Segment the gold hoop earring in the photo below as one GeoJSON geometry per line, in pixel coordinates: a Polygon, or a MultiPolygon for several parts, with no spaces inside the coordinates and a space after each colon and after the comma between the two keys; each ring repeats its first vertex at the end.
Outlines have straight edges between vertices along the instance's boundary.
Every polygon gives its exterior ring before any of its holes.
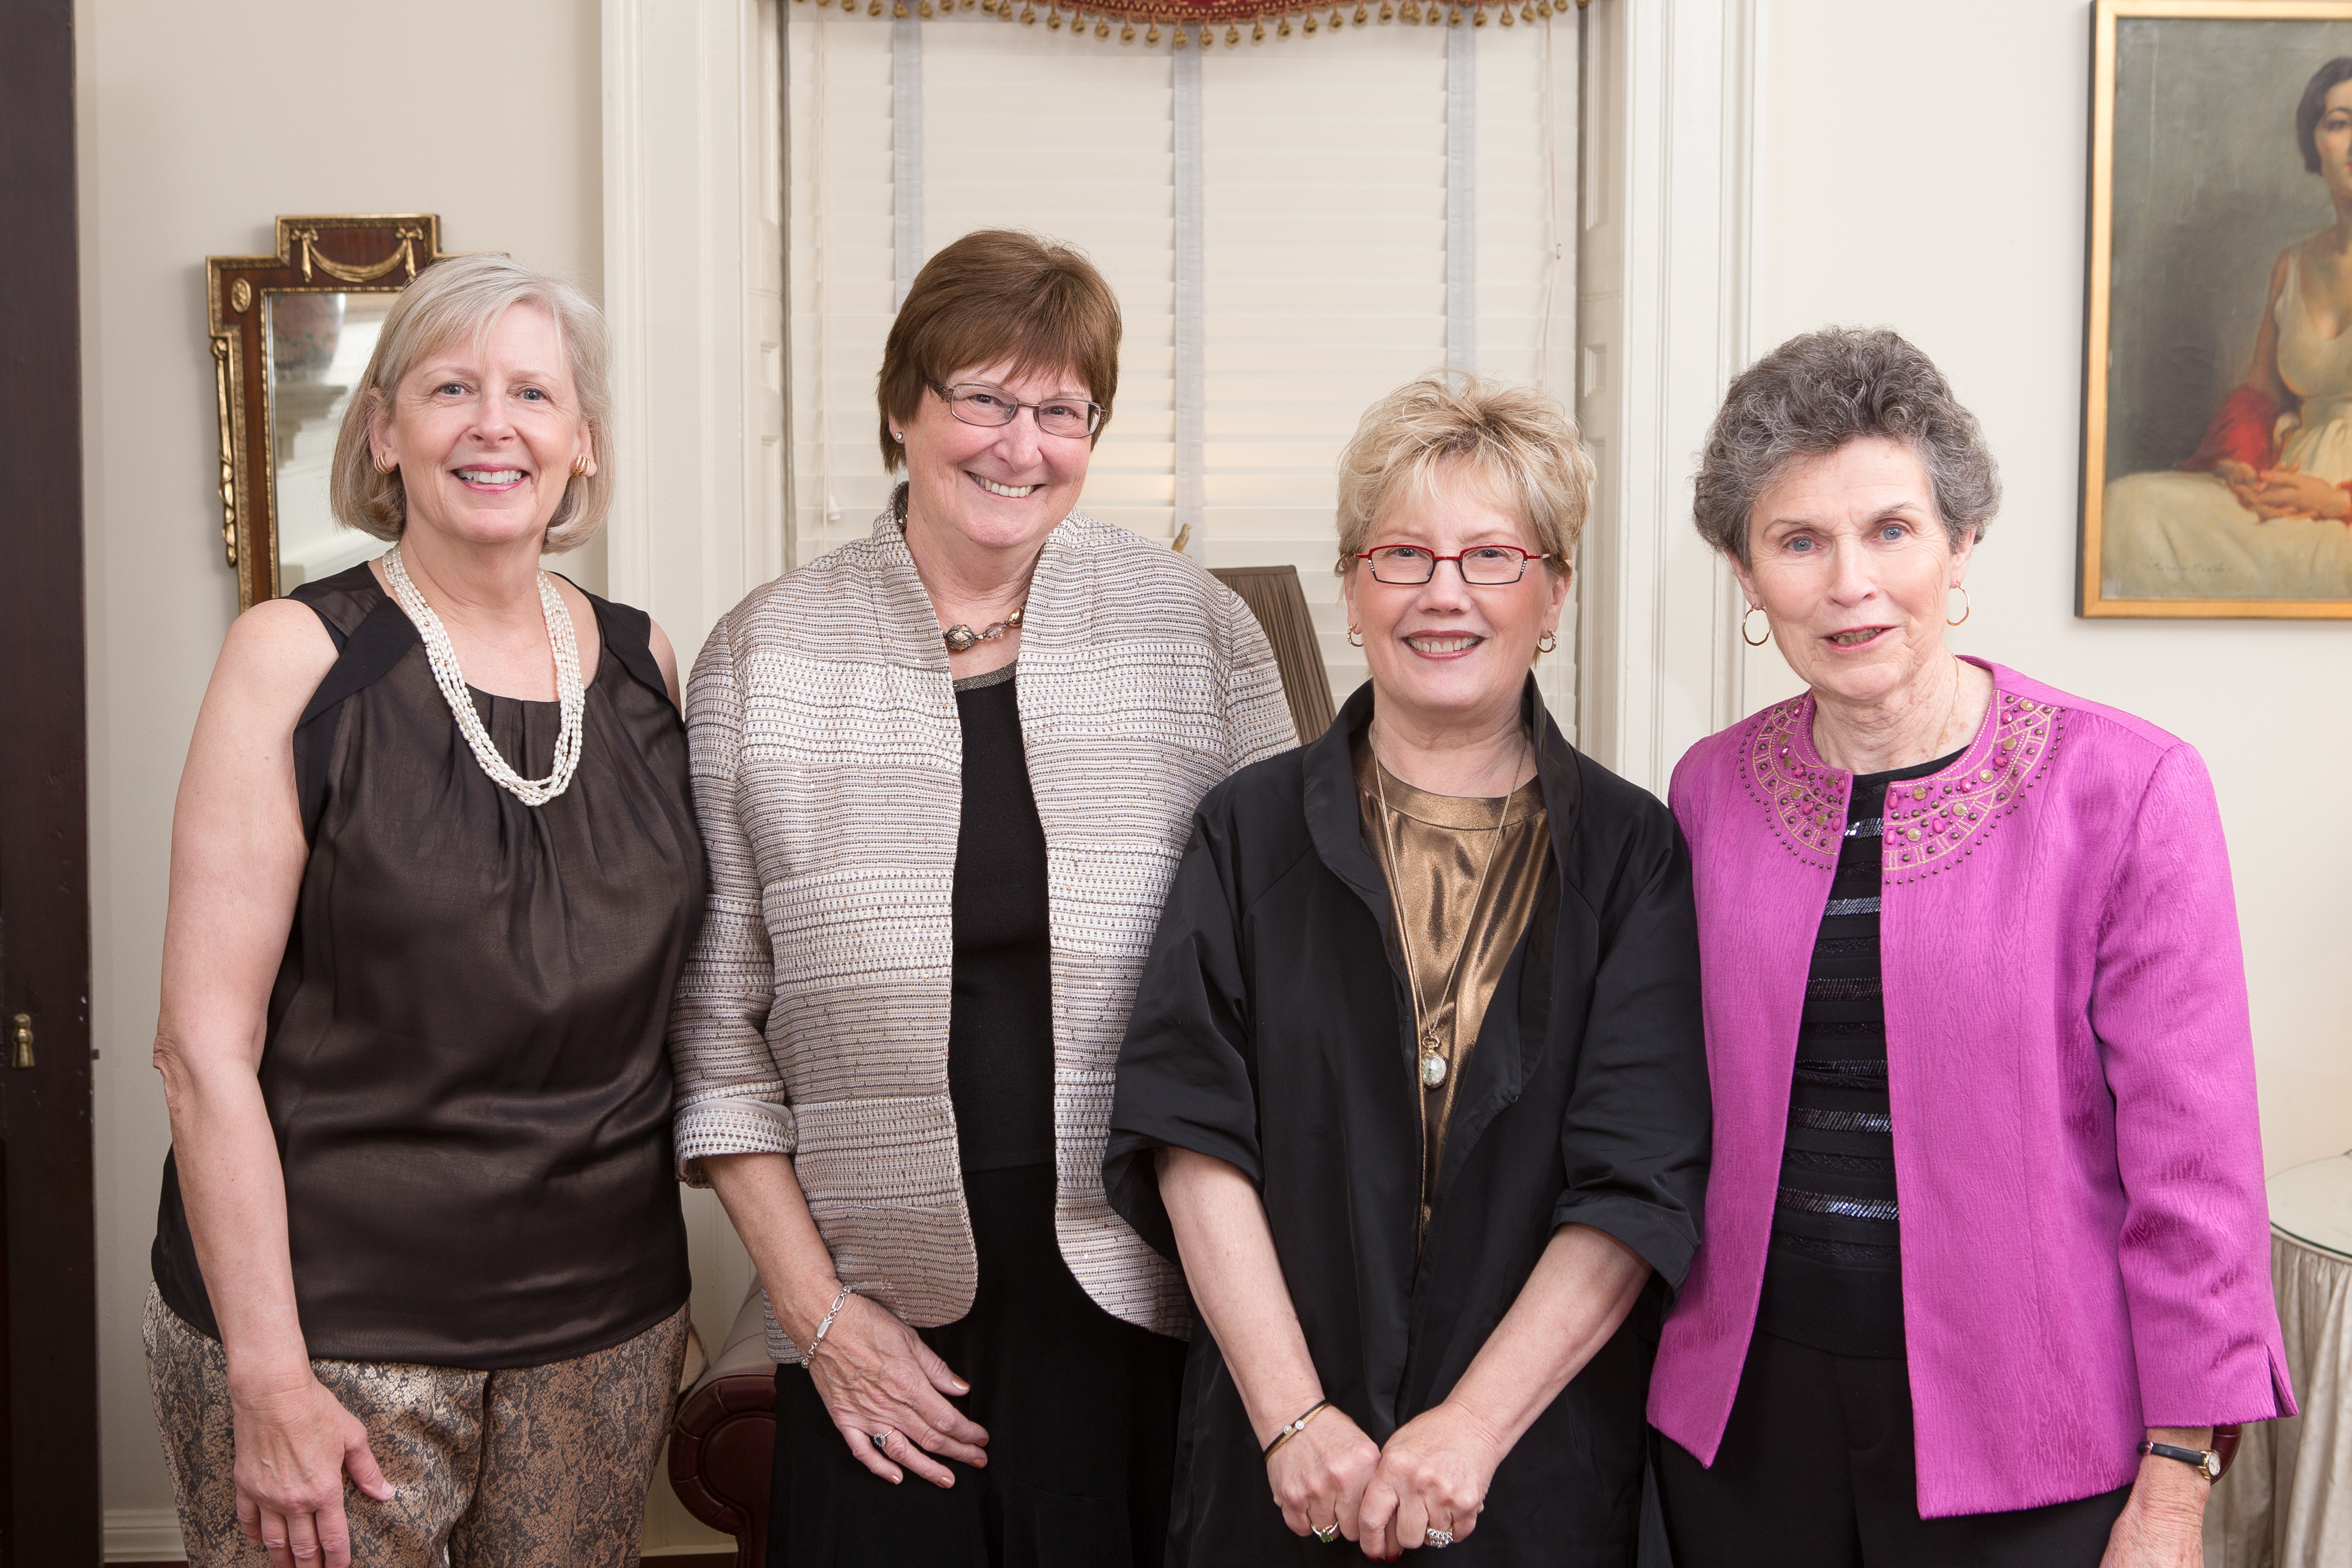
{"type": "Polygon", "coordinates": [[[372,463],[376,472],[382,475],[390,475],[397,469],[398,466],[396,458],[388,458],[384,454],[377,453],[373,455],[372,463]]]}
{"type": "Polygon", "coordinates": [[[1770,641],[1770,626],[1769,612],[1764,612],[1761,605],[1751,605],[1743,616],[1740,628],[1743,640],[1748,647],[1762,647],[1770,641]],[[1748,618],[1759,612],[1767,613],[1767,627],[1765,635],[1761,637],[1749,637],[1748,632],[1748,618]]]}
{"type": "Polygon", "coordinates": [[[1360,647],[1364,645],[1360,634],[1360,628],[1350,625],[1347,629],[1347,640],[1350,646],[1360,647]]]}
{"type": "Polygon", "coordinates": [[[573,477],[582,478],[593,477],[596,471],[596,466],[593,458],[584,454],[575,457],[570,469],[573,477]]]}
{"type": "Polygon", "coordinates": [[[1540,637],[1537,646],[1538,654],[1548,654],[1555,650],[1558,645],[1556,633],[1548,629],[1540,637]]]}
{"type": "Polygon", "coordinates": [[[1958,584],[1951,585],[1963,595],[1963,614],[1956,620],[1948,617],[1947,623],[1948,626],[1957,626],[1964,623],[1973,611],[1965,586],[1958,584]]]}

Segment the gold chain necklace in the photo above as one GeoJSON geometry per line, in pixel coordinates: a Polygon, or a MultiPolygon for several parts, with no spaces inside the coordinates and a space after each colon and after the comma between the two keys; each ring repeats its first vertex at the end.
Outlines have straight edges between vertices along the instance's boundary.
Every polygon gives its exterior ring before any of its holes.
{"type": "MultiPolygon", "coordinates": [[[[1415,1013],[1421,1049],[1417,1066],[1423,1088],[1434,1089],[1444,1083],[1449,1063],[1439,1048],[1441,1032],[1422,997],[1408,926],[1401,909],[1396,911],[1398,934],[1415,1013]]],[[[1391,884],[1402,873],[1402,856],[1397,844],[1392,815],[1385,797],[1385,770],[1374,747],[1376,796],[1380,805],[1384,839],[1389,850],[1391,884]]],[[[1507,820],[1511,791],[1507,791],[1497,808],[1487,855],[1465,920],[1475,922],[1507,820]]],[[[1457,953],[1438,993],[1441,1001],[1449,992],[1454,995],[1455,1017],[1459,1016],[1460,1000],[1457,984],[1464,963],[1476,931],[1466,924],[1457,953]]]]}

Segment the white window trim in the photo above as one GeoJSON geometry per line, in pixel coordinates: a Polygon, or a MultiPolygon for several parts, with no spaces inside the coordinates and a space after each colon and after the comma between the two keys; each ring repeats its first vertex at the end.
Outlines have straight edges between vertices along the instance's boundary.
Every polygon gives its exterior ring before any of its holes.
{"type": "Polygon", "coordinates": [[[1583,546],[1579,744],[1619,773],[1662,795],[1687,746],[1745,714],[1736,580],[1691,527],[1691,469],[1727,383],[1753,356],[1749,335],[1758,62],[1768,0],[1603,0],[1586,8],[1584,210],[1580,244],[1579,415],[1601,475],[1596,514],[1583,546]]]}
{"type": "Polygon", "coordinates": [[[614,598],[650,611],[688,667],[711,626],[751,589],[785,569],[782,372],[782,137],[778,0],[603,0],[604,310],[612,331],[616,500],[606,532],[608,584],[614,598]]]}

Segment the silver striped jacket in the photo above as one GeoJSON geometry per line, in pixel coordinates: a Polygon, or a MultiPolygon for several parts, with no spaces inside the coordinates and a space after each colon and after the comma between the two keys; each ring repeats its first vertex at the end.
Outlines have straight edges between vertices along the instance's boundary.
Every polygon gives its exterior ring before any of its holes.
{"type": "MultiPolygon", "coordinates": [[[[717,625],[695,664],[687,700],[694,788],[712,880],[706,920],[679,984],[668,1037],[677,1078],[677,1150],[682,1179],[700,1185],[703,1157],[750,1151],[788,1152],[841,1278],[919,1328],[955,1321],[969,1310],[977,1279],[948,1082],[953,883],[961,800],[961,734],[946,652],[895,516],[886,512],[872,533],[757,590],[717,625]]],[[[1201,795],[1236,769],[1295,745],[1294,729],[1268,642],[1244,603],[1186,558],[1075,512],[1050,534],[1034,573],[1024,621],[1017,691],[1028,769],[1048,848],[1060,1249],[1079,1284],[1115,1316],[1161,1333],[1184,1334],[1190,1313],[1180,1271],[1148,1247],[1107,1205],[1100,1173],[1118,1047],[1140,969],[1201,795]]],[[[769,1314],[771,1353],[798,1354],[769,1314]]]]}

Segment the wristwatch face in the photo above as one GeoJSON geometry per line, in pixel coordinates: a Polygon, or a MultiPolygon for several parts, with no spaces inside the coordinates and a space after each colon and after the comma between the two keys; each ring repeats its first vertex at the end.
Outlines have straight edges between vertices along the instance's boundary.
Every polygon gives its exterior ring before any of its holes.
{"type": "Polygon", "coordinates": [[[2218,1481],[2222,1472],[2222,1463],[2221,1454],[2213,1449],[2203,1452],[2200,1468],[2210,1481],[2218,1481]]]}

